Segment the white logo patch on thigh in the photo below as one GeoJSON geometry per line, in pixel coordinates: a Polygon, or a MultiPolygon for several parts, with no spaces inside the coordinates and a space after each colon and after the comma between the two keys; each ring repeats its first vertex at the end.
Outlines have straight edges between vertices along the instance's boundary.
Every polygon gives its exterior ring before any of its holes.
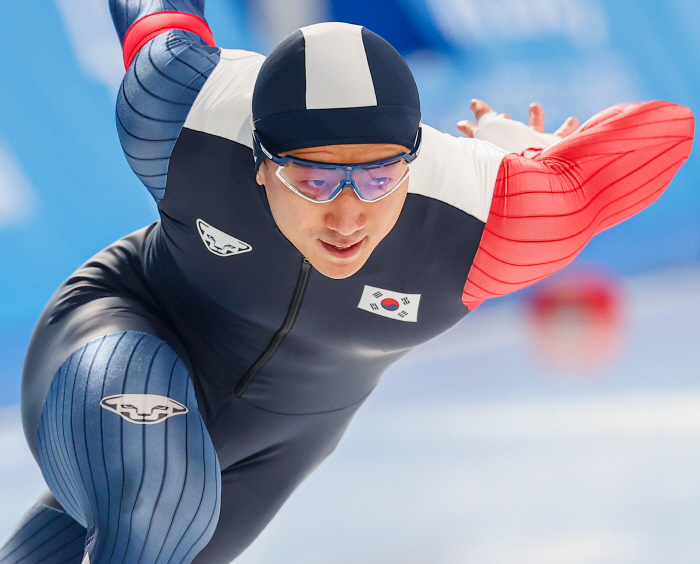
{"type": "Polygon", "coordinates": [[[121,394],[104,397],[99,404],[105,409],[114,412],[129,422],[137,424],[154,424],[162,422],[171,417],[188,413],[188,409],[180,403],[167,397],[153,394],[121,394]]]}

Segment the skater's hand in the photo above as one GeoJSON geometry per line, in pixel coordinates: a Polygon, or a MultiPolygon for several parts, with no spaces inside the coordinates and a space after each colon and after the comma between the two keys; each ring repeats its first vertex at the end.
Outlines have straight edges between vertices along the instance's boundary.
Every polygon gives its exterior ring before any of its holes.
{"type": "MultiPolygon", "coordinates": [[[[482,117],[492,113],[490,106],[481,100],[473,99],[470,104],[470,109],[474,114],[476,123],[466,120],[458,121],[457,128],[468,137],[474,137],[479,128],[477,124],[482,117]]],[[[538,103],[532,103],[529,107],[529,127],[540,133],[544,133],[544,128],[545,120],[543,107],[538,103]]],[[[575,131],[579,124],[579,120],[574,117],[569,117],[564,122],[553,134],[561,138],[566,137],[575,131]]],[[[506,119],[512,119],[507,114],[501,113],[495,117],[506,119]]]]}

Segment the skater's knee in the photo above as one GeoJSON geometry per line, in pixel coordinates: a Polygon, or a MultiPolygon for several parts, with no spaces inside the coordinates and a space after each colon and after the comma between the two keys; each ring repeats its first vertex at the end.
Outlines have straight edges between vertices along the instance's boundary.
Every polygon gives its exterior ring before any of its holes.
{"type": "Polygon", "coordinates": [[[55,507],[46,505],[41,498],[24,516],[10,537],[0,549],[0,564],[44,564],[51,562],[66,564],[80,564],[83,558],[86,535],[86,529],[80,525],[68,515],[55,507]]]}

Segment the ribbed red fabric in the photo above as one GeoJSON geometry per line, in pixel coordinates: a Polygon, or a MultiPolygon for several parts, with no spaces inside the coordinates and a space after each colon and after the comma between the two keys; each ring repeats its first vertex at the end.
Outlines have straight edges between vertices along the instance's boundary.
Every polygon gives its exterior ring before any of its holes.
{"type": "Polygon", "coordinates": [[[173,11],[162,11],[145,16],[133,23],[126,33],[122,43],[124,63],[126,69],[128,69],[133,59],[142,47],[149,41],[164,32],[173,29],[179,29],[192,32],[200,36],[209,46],[215,46],[213,35],[206,21],[199,17],[188,13],[173,11]]]}
{"type": "Polygon", "coordinates": [[[660,196],[691,151],[694,129],[694,116],[688,108],[661,101],[616,105],[589,119],[576,133],[531,160],[511,153],[503,160],[496,182],[490,212],[480,244],[463,291],[462,301],[472,311],[486,299],[504,295],[534,283],[570,263],[594,235],[628,218],[649,205],[660,196]]]}

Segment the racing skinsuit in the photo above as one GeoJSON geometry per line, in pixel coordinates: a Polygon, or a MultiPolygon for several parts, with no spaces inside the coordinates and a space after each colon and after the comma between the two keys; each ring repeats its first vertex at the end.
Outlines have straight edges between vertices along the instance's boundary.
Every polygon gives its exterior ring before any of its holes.
{"type": "MultiPolygon", "coordinates": [[[[644,208],[659,196],[690,152],[694,121],[688,109],[664,102],[619,105],[595,116],[568,138],[528,159],[483,141],[449,136],[424,125],[422,152],[411,166],[407,199],[397,223],[357,274],[338,281],[319,274],[277,228],[263,190],[255,181],[250,120],[252,91],[262,55],[211,47],[184,25],[149,38],[131,60],[117,101],[118,130],[128,161],[158,202],[161,220],[120,240],[92,258],[59,288],[39,321],[28,352],[23,381],[23,419],[28,440],[52,492],[37,505],[0,554],[0,563],[37,562],[51,551],[57,562],[80,563],[85,541],[89,563],[168,562],[226,563],[232,560],[252,542],[300,482],[334,449],[350,420],[388,366],[410,350],[449,329],[484,300],[529,285],[569,263],[592,236],[644,208]],[[63,529],[25,558],[38,525],[63,529]]],[[[121,38],[139,21],[161,10],[161,2],[112,0],[113,15],[121,38]]],[[[202,3],[183,0],[169,3],[182,12],[202,17],[202,3]]],[[[168,13],[152,16],[167,25],[168,13]]]]}

